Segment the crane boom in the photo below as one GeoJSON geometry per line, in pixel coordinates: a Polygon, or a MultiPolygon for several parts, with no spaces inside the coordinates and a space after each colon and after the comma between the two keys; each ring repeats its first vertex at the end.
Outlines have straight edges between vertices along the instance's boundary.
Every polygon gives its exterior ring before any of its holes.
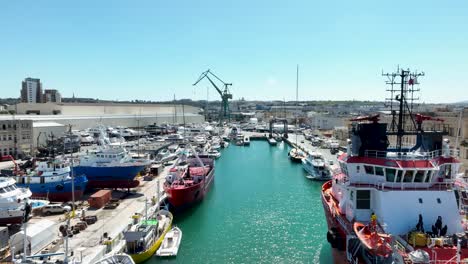
{"type": "MultiPolygon", "coordinates": [[[[219,94],[221,96],[223,112],[222,110],[222,117],[228,117],[229,119],[229,106],[228,99],[232,99],[232,95],[229,91],[228,86],[232,86],[232,83],[226,83],[208,69],[207,71],[203,72],[197,80],[193,85],[197,85],[202,79],[207,78],[208,80],[213,86],[219,94]],[[224,85],[224,90],[221,90],[215,83],[209,75],[210,75],[215,78],[224,85]]],[[[221,120],[223,118],[220,118],[220,122],[221,120]]]]}

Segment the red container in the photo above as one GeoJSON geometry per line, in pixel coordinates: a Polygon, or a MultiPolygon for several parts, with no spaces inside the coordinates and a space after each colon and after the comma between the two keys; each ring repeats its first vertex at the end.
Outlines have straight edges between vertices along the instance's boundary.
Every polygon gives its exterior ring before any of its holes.
{"type": "Polygon", "coordinates": [[[99,190],[99,191],[90,196],[88,200],[90,207],[98,209],[98,208],[102,208],[105,204],[109,202],[111,198],[111,195],[112,191],[110,190],[99,190]]]}

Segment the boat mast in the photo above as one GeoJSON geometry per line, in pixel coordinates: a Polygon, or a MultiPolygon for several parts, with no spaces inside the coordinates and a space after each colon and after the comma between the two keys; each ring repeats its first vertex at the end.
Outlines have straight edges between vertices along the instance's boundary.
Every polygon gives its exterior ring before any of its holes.
{"type": "Polygon", "coordinates": [[[296,76],[296,112],[295,110],[296,114],[295,123],[296,134],[295,139],[296,137],[296,149],[297,147],[297,140],[298,136],[297,132],[298,126],[297,114],[298,100],[298,86],[299,70],[299,66],[297,63],[296,76]]]}
{"type": "Polygon", "coordinates": [[[69,143],[71,147],[71,158],[70,156],[71,162],[71,175],[72,193],[72,217],[76,216],[75,215],[75,190],[74,183],[73,160],[73,145],[71,144],[72,138],[72,126],[70,123],[69,128],[69,143]]]}
{"type": "Polygon", "coordinates": [[[424,75],[424,72],[411,72],[409,69],[405,70],[398,68],[396,72],[390,73],[382,73],[382,76],[388,77],[386,83],[392,87],[386,91],[391,91],[391,97],[386,99],[390,106],[392,117],[392,122],[389,135],[396,135],[396,150],[401,153],[403,146],[403,137],[406,135],[415,135],[418,129],[412,113],[413,107],[413,102],[420,99],[414,97],[414,92],[418,92],[420,89],[413,87],[419,84],[417,78],[424,75]],[[405,131],[408,117],[412,121],[413,131],[405,131]],[[398,103],[398,120],[396,120],[396,111],[393,102],[398,103]],[[399,89],[394,88],[395,85],[400,85],[399,89]],[[393,95],[397,92],[400,92],[394,98],[393,95]],[[397,78],[401,79],[398,82],[397,78]]]}

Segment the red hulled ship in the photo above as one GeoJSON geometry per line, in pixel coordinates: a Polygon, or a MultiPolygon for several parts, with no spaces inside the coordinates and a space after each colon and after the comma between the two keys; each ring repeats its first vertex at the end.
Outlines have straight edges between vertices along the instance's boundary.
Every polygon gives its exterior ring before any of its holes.
{"type": "Polygon", "coordinates": [[[434,118],[420,114],[413,114],[412,92],[416,90],[417,78],[422,75],[408,70],[399,70],[395,73],[387,74],[391,88],[390,110],[389,124],[379,122],[379,115],[355,118],[352,125],[346,153],[339,155],[338,162],[340,168],[333,173],[333,179],[323,184],[321,197],[329,229],[327,235],[327,239],[331,246],[341,252],[349,263],[460,263],[468,257],[468,237],[465,232],[465,215],[460,198],[465,191],[462,184],[455,184],[461,181],[462,175],[458,173],[460,166],[456,149],[451,149],[448,140],[443,138],[447,131],[444,125],[434,118]],[[394,85],[398,85],[398,89],[393,89],[394,85]],[[403,144],[414,141],[414,144],[403,144]]]}
{"type": "Polygon", "coordinates": [[[166,181],[164,185],[164,188],[171,206],[178,210],[186,208],[202,200],[209,190],[211,185],[214,180],[214,173],[215,171],[214,160],[209,158],[189,158],[186,162],[186,164],[180,164],[171,169],[170,174],[166,177],[166,181]]]}

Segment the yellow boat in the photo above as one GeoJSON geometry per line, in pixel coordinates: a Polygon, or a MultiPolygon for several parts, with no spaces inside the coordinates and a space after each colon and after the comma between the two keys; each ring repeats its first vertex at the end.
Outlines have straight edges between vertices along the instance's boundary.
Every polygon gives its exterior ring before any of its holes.
{"type": "Polygon", "coordinates": [[[136,264],[144,262],[154,255],[156,251],[160,246],[167,232],[171,229],[173,217],[169,211],[165,210],[158,210],[153,216],[134,225],[123,233],[126,244],[126,253],[130,255],[136,264]]]}

